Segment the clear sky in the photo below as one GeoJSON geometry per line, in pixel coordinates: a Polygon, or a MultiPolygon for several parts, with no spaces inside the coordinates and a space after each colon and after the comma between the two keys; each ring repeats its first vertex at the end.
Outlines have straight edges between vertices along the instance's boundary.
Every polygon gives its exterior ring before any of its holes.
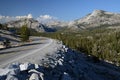
{"type": "Polygon", "coordinates": [[[112,12],[116,12],[120,13],[120,0],[0,0],[0,15],[8,16],[12,16],[25,15],[30,13],[32,14],[34,18],[36,18],[41,15],[50,15],[58,18],[58,19],[67,21],[77,19],[82,17],[89,13],[91,13],[93,10],[98,9],[112,12]]]}

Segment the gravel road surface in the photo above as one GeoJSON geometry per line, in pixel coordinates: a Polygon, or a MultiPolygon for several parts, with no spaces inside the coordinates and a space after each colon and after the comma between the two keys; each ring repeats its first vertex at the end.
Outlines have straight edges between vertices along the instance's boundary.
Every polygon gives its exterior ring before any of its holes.
{"type": "Polygon", "coordinates": [[[49,54],[53,54],[62,46],[56,42],[58,41],[52,39],[40,37],[33,37],[32,40],[32,42],[26,44],[26,45],[18,47],[12,48],[1,50],[0,51],[0,68],[3,68],[12,63],[17,62],[24,63],[26,62],[35,63],[39,64],[41,59],[43,59],[47,54],[51,55],[49,54]]]}

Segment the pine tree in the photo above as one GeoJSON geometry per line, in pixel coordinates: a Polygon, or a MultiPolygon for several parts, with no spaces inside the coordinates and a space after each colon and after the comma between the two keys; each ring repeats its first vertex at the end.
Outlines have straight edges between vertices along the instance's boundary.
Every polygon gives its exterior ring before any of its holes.
{"type": "Polygon", "coordinates": [[[28,25],[23,25],[20,30],[20,34],[21,32],[20,36],[22,41],[25,42],[23,41],[28,41],[29,40],[30,32],[27,26],[28,25]]]}

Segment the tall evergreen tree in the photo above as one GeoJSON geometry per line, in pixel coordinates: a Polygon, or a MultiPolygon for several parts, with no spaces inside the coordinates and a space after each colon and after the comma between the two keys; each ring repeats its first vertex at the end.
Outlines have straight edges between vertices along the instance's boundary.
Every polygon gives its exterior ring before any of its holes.
{"type": "Polygon", "coordinates": [[[28,41],[29,40],[30,32],[28,27],[26,26],[28,25],[24,25],[21,27],[20,34],[21,32],[20,36],[22,41],[25,42],[23,41],[28,41]]]}

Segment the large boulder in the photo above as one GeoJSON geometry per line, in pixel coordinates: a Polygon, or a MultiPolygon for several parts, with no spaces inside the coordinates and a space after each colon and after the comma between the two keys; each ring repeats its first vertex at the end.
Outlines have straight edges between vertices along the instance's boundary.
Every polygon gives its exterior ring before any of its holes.
{"type": "Polygon", "coordinates": [[[24,64],[20,64],[20,71],[24,71],[28,70],[33,69],[35,68],[34,64],[28,63],[22,63],[24,64]]]}
{"type": "Polygon", "coordinates": [[[39,78],[42,80],[44,80],[44,74],[43,73],[38,71],[34,69],[32,69],[27,72],[32,75],[30,76],[29,80],[33,80],[34,79],[37,80],[39,78]],[[36,79],[35,78],[36,76],[36,79]]]}

